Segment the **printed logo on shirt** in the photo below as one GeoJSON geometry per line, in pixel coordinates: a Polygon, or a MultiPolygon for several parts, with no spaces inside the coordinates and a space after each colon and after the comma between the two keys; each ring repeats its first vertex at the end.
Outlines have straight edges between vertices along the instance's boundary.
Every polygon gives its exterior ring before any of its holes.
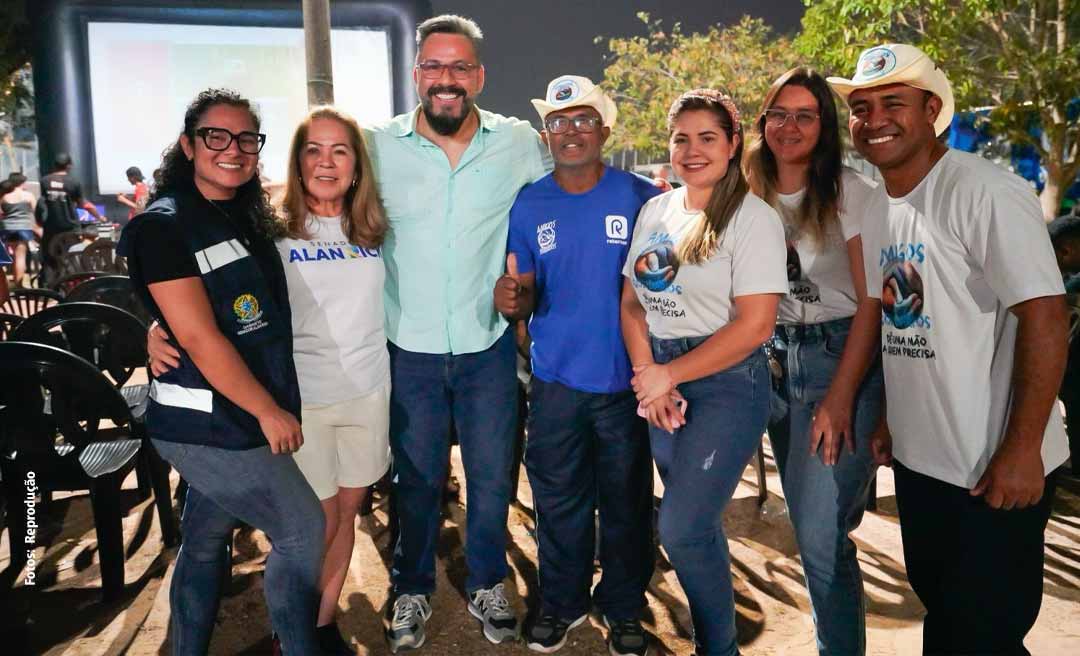
{"type": "Polygon", "coordinates": [[[263,313],[256,297],[252,294],[248,293],[243,293],[234,300],[232,308],[241,326],[240,330],[236,331],[238,335],[246,334],[262,328],[268,325],[268,321],[262,320],[263,313]]]}
{"type": "Polygon", "coordinates": [[[634,262],[634,274],[633,283],[635,287],[643,287],[651,293],[642,293],[642,304],[647,312],[670,318],[686,317],[686,310],[679,297],[682,293],[681,285],[674,284],[680,265],[673,241],[667,232],[654,232],[648,238],[646,248],[640,252],[634,262]]]}
{"type": "Polygon", "coordinates": [[[540,254],[544,254],[556,248],[556,220],[552,220],[542,224],[537,227],[537,242],[540,254]]]}
{"type": "Polygon", "coordinates": [[[787,241],[787,275],[789,283],[789,294],[797,301],[808,304],[821,304],[820,287],[803,274],[800,257],[795,242],[787,241]]]}
{"type": "Polygon", "coordinates": [[[329,261],[375,257],[380,257],[380,252],[378,248],[366,248],[346,242],[310,242],[306,246],[299,248],[290,248],[289,263],[302,262],[329,261]]]}
{"type": "Polygon", "coordinates": [[[628,237],[628,222],[625,216],[617,215],[608,215],[605,219],[605,229],[609,244],[617,244],[626,245],[628,237]]]}
{"type": "Polygon", "coordinates": [[[880,266],[883,272],[883,282],[881,298],[882,306],[882,322],[884,327],[895,329],[884,331],[882,352],[887,355],[921,359],[935,359],[936,355],[929,335],[914,331],[899,334],[894,331],[906,331],[910,328],[922,329],[929,334],[933,328],[930,317],[924,313],[925,305],[925,289],[922,277],[916,265],[925,262],[925,244],[900,244],[881,250],[880,266]]]}
{"type": "Polygon", "coordinates": [[[677,274],[680,265],[673,242],[669,240],[664,240],[649,246],[639,254],[635,261],[634,270],[635,279],[648,290],[654,292],[666,291],[672,284],[677,274]]]}

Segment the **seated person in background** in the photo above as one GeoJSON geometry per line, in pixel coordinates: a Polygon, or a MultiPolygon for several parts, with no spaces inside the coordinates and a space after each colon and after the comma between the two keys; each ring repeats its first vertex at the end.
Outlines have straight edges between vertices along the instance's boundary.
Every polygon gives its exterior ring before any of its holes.
{"type": "Polygon", "coordinates": [[[79,233],[81,238],[81,240],[68,248],[68,253],[76,253],[84,251],[88,245],[94,242],[98,237],[98,233],[96,229],[91,227],[82,229],[79,233]]]}

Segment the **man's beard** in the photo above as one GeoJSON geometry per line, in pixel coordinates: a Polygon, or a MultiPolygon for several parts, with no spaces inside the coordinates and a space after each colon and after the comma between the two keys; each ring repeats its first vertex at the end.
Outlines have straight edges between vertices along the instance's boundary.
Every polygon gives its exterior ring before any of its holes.
{"type": "Polygon", "coordinates": [[[461,87],[436,85],[430,88],[426,96],[421,99],[421,107],[429,126],[437,133],[443,136],[449,136],[454,134],[458,131],[470,114],[475,106],[473,102],[461,87]],[[462,98],[462,113],[458,116],[447,114],[436,114],[433,105],[433,98],[437,93],[458,92],[462,98]]]}

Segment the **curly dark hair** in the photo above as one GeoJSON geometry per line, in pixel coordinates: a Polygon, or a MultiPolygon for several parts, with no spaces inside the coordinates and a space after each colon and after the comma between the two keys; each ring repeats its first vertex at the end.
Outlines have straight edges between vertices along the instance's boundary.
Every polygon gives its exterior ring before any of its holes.
{"type": "MultiPolygon", "coordinates": [[[[185,110],[183,131],[176,141],[166,148],[162,155],[161,165],[154,173],[155,186],[149,202],[177,193],[186,194],[199,194],[194,177],[194,163],[184,154],[179,137],[186,136],[193,144],[196,138],[195,131],[199,119],[212,107],[218,105],[227,105],[246,110],[250,115],[257,130],[260,125],[260,117],[250,101],[231,89],[211,88],[200,92],[185,110]]],[[[246,208],[246,215],[257,232],[272,239],[285,235],[281,223],[277,218],[268,193],[263,189],[260,177],[256,172],[250,180],[237,189],[235,198],[236,206],[246,208]]]]}

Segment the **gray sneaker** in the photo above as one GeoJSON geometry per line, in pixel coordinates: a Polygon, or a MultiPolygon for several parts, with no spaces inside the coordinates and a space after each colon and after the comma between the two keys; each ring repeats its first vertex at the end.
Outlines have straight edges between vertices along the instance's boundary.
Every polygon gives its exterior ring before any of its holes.
{"type": "Polygon", "coordinates": [[[396,654],[400,649],[416,649],[422,646],[425,640],[425,624],[431,615],[431,608],[426,595],[416,595],[402,594],[396,598],[388,613],[389,625],[384,629],[391,652],[396,654]]]}
{"type": "Polygon", "coordinates": [[[508,640],[516,640],[518,636],[518,620],[512,609],[505,595],[504,584],[500,583],[491,588],[478,590],[471,594],[468,605],[469,612],[481,622],[484,636],[491,643],[498,644],[508,640]]]}

